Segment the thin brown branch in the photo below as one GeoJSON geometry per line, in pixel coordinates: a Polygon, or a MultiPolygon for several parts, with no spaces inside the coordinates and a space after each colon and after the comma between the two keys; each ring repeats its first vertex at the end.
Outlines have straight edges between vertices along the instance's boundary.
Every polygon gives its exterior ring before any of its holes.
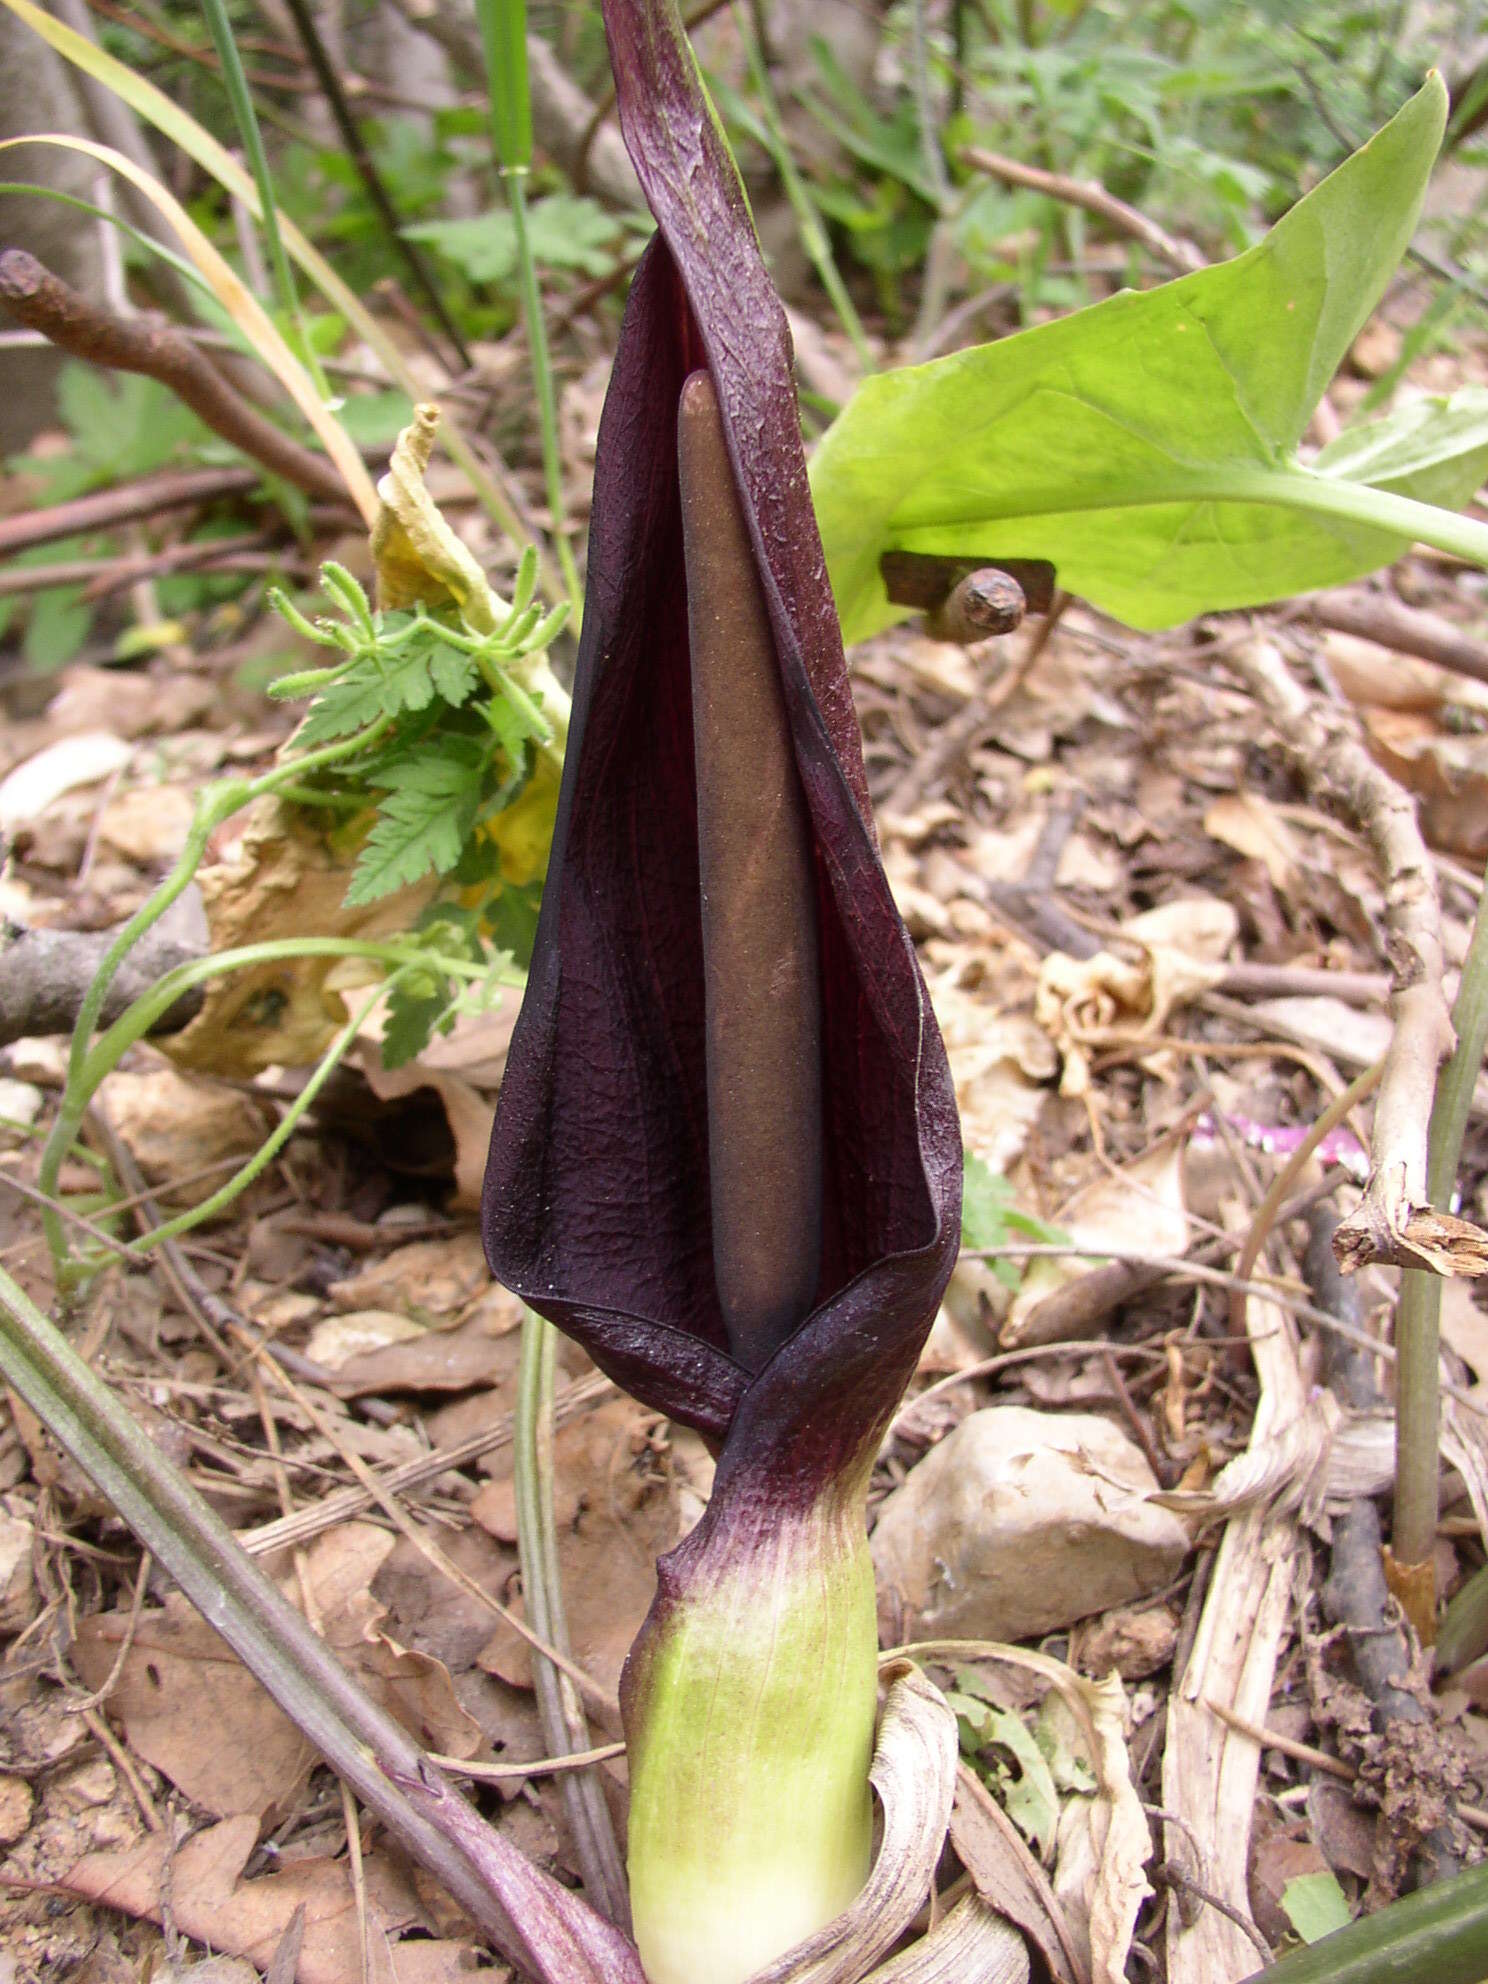
{"type": "Polygon", "coordinates": [[[1228,657],[1269,713],[1282,748],[1315,798],[1356,824],[1369,842],[1381,875],[1385,898],[1385,948],[1392,970],[1391,1011],[1393,1030],[1379,1086],[1373,1125],[1370,1178],[1359,1207],[1340,1225],[1335,1243],[1341,1264],[1349,1271],[1375,1261],[1442,1271],[1442,1250],[1454,1243],[1429,1205],[1427,1143],[1438,1069],[1453,1047],[1454,1036],[1443,986],[1444,962],[1435,875],[1410,796],[1368,757],[1351,714],[1308,695],[1293,677],[1275,645],[1260,636],[1228,657]]]}
{"type": "MultiPolygon", "coordinates": [[[[85,993],[116,934],[115,929],[93,932],[50,929],[13,930],[0,927],[0,1046],[21,1038],[71,1033],[85,993]]],[[[202,955],[200,947],[176,933],[151,933],[132,951],[112,983],[99,1023],[108,1026],[167,972],[202,955]]],[[[152,1030],[158,1034],[181,1030],[200,1008],[204,994],[199,988],[184,992],[152,1030]]]]}
{"type": "Polygon", "coordinates": [[[154,553],[113,558],[65,560],[46,565],[21,566],[0,574],[0,597],[29,594],[58,586],[82,585],[87,602],[96,602],[144,581],[180,572],[260,572],[293,569],[297,562],[290,547],[276,552],[265,548],[274,541],[270,532],[255,532],[224,539],[176,544],[154,553]]]}
{"type": "MultiPolygon", "coordinates": [[[[333,1490],[317,1503],[301,1508],[292,1519],[281,1519],[238,1534],[238,1540],[251,1555],[267,1554],[294,1542],[302,1542],[375,1505],[378,1497],[368,1488],[359,1484],[333,1490]]],[[[383,1491],[403,1497],[511,1442],[513,1429],[511,1413],[496,1416],[486,1427],[447,1447],[435,1448],[378,1476],[383,1491]]],[[[612,1382],[596,1374],[574,1382],[559,1394],[555,1402],[555,1422],[561,1426],[587,1412],[593,1404],[614,1394],[612,1382]]]]}
{"type": "MultiPolygon", "coordinates": [[[[258,472],[245,467],[221,467],[148,476],[35,511],[0,518],[0,559],[49,543],[114,528],[119,525],[210,502],[226,496],[244,494],[258,485],[258,472]]],[[[348,507],[344,492],[337,509],[348,507]]]]}
{"type": "Polygon", "coordinates": [[[80,295],[23,249],[0,251],[0,302],[23,326],[43,332],[54,345],[76,357],[114,369],[142,374],[160,381],[216,433],[276,475],[314,496],[344,498],[343,479],[332,463],[284,433],[243,399],[190,340],[171,325],[119,318],[80,295]]]}
{"type": "Polygon", "coordinates": [[[1135,208],[1108,192],[1098,182],[1077,180],[1038,168],[978,147],[966,147],[960,155],[965,165],[1006,182],[1040,192],[1067,205],[1077,206],[1105,221],[1113,229],[1134,239],[1157,258],[1187,275],[1207,266],[1206,258],[1191,242],[1172,235],[1135,208]]]}
{"type": "Polygon", "coordinates": [[[1388,649],[1420,658],[1473,679],[1488,683],[1488,644],[1439,616],[1406,605],[1390,595],[1355,587],[1317,593],[1306,603],[1312,617],[1320,626],[1366,639],[1388,649]]]}

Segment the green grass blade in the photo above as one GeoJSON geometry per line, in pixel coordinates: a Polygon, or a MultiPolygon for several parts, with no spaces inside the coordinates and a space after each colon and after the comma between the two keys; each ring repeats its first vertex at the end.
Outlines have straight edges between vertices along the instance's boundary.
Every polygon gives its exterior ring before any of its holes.
{"type": "Polygon", "coordinates": [[[257,118],[224,0],[202,0],[202,9],[210,29],[222,71],[223,82],[259,197],[259,218],[267,242],[281,307],[293,329],[300,357],[324,400],[331,396],[306,330],[292,271],[280,230],[273,184],[257,118]]]}
{"type": "Polygon", "coordinates": [[[526,38],[526,13],[524,0],[477,0],[476,8],[485,58],[495,152],[499,169],[504,173],[526,170],[530,166],[533,148],[526,38]]]}

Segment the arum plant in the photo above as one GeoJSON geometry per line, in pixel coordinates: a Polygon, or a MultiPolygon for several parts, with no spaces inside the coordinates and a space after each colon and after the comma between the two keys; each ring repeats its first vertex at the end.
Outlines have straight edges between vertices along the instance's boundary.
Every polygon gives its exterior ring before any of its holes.
{"type": "Polygon", "coordinates": [[[634,279],[598,438],[585,623],[547,888],[494,1128],[483,1209],[493,1271],[637,1397],[705,1435],[718,1457],[708,1512],[659,1567],[659,1592],[622,1677],[630,1775],[629,1876],[635,1935],[651,1984],[726,1984],[746,1977],[844,1910],[868,1875],[877,1634],[863,1500],[875,1449],[913,1368],[958,1247],[961,1149],[949,1071],[911,945],[878,860],[840,636],[807,487],[785,319],[763,265],[740,181],[669,0],[605,0],[623,132],[660,228],[634,279]]]}

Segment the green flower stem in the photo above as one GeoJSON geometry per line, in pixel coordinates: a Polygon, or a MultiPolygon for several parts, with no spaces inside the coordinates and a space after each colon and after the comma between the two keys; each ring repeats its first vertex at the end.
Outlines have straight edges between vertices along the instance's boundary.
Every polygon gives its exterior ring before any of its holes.
{"type": "Polygon", "coordinates": [[[875,1738],[877,1637],[873,1577],[864,1521],[861,1471],[850,1484],[839,1481],[805,1511],[772,1506],[768,1491],[753,1509],[731,1508],[720,1522],[717,1502],[678,1550],[661,1562],[659,1596],[628,1663],[622,1693],[630,1772],[629,1873],[636,1941],[651,1984],[737,1984],[834,1918],[857,1896],[869,1873],[872,1829],[868,1772],[875,1738]]]}
{"type": "MultiPolygon", "coordinates": [[[[90,1097],[106,1074],[112,1072],[128,1047],[143,1038],[181,993],[225,972],[294,959],[321,957],[361,958],[393,968],[420,966],[473,981],[485,977],[485,968],[468,958],[428,951],[408,942],[352,938],[310,937],[266,940],[184,963],[172,969],[136,1000],[102,1036],[85,1061],[85,1079],[90,1097]]],[[[510,982],[518,987],[526,980],[517,973],[510,982]]]]}
{"type": "MultiPolygon", "coordinates": [[[[1397,1393],[1396,1484],[1391,1546],[1397,1561],[1407,1565],[1427,1562],[1433,1554],[1439,1509],[1439,1328],[1441,1293],[1439,1277],[1411,1269],[1403,1274],[1397,1324],[1397,1393]]],[[[1440,1077],[1432,1115],[1428,1159],[1428,1193],[1434,1208],[1446,1210],[1453,1190],[1474,1089],[1488,1045],[1488,880],[1486,876],[1452,1014],[1457,1044],[1440,1077]]],[[[1488,1618],[1481,1617],[1482,1597],[1475,1578],[1451,1601],[1442,1624],[1443,1660],[1460,1666],[1488,1644],[1488,1618]]]]}
{"type": "MultiPolygon", "coordinates": [[[[567,1655],[569,1644],[558,1561],[554,1511],[553,1396],[556,1330],[529,1308],[523,1320],[516,1408],[513,1421],[513,1473],[524,1608],[528,1625],[550,1645],[567,1655]]],[[[622,1927],[629,1926],[625,1871],[598,1771],[564,1773],[560,1789],[586,1892],[593,1905],[622,1927]]],[[[592,1747],[587,1720],[574,1683],[535,1648],[532,1657],[535,1690],[546,1749],[555,1754],[578,1753],[592,1747]]]]}
{"type": "Polygon", "coordinates": [[[525,168],[515,168],[503,172],[514,227],[520,288],[539,421],[546,496],[554,545],[572,609],[575,634],[582,618],[583,596],[569,538],[558,441],[555,391],[537,272],[530,245],[526,205],[525,168]]]}
{"type": "Polygon", "coordinates": [[[353,1042],[362,1025],[400,975],[395,973],[393,979],[381,984],[343,1026],[272,1133],[231,1177],[199,1204],[179,1214],[127,1244],[123,1251],[131,1257],[140,1257],[154,1247],[216,1216],[259,1176],[286,1143],[353,1042]]]}
{"type": "MultiPolygon", "coordinates": [[[[354,735],[270,770],[256,779],[219,781],[200,792],[182,851],[172,871],[124,927],[109,948],[84,995],[72,1037],[62,1101],[41,1157],[37,1184],[48,1199],[55,1199],[62,1165],[76,1141],[85,1112],[101,1076],[90,1080],[90,1046],[109,988],[130,951],[191,884],[213,833],[240,809],[307,774],[365,749],[386,731],[390,720],[383,718],[354,735]]],[[[42,1214],[44,1231],[60,1288],[68,1290],[74,1283],[65,1226],[50,1207],[42,1214]]]]}
{"type": "Polygon", "coordinates": [[[402,1845],[466,1911],[499,1950],[535,1978],[596,1979],[605,1972],[579,1967],[571,1953],[583,1947],[584,1920],[573,1897],[532,1868],[464,1802],[400,1724],[359,1690],[328,1648],[205,1502],[168,1462],[138,1423],[10,1277],[0,1268],[0,1374],[28,1405],[306,1738],[402,1845]]]}
{"type": "Polygon", "coordinates": [[[1229,470],[1214,487],[1192,492],[1220,500],[1251,500],[1333,516],[1362,527],[1392,533],[1412,542],[1423,543],[1488,568],[1488,526],[1449,510],[1367,485],[1292,467],[1284,470],[1229,470]]]}

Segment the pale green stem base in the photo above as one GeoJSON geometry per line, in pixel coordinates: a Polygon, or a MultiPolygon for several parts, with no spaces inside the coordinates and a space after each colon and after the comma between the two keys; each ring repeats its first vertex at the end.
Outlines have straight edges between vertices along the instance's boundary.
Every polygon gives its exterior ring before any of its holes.
{"type": "Polygon", "coordinates": [[[807,1513],[703,1525],[661,1566],[661,1594],[631,1657],[622,1693],[630,1762],[629,1876],[635,1937],[651,1984],[736,1984],[837,1916],[855,1897],[869,1873],[872,1829],[868,1772],[875,1735],[877,1641],[874,1590],[861,1496],[836,1491],[807,1513]]]}

